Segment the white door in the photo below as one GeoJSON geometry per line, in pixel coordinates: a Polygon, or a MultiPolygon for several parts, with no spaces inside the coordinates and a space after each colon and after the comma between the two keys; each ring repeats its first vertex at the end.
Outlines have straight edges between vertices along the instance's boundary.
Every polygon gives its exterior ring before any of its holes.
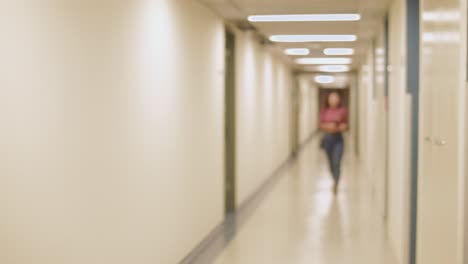
{"type": "Polygon", "coordinates": [[[462,229],[461,222],[462,210],[461,192],[462,176],[460,160],[463,143],[461,139],[462,111],[460,111],[464,96],[463,81],[465,75],[464,52],[465,33],[461,29],[461,0],[422,0],[421,11],[421,67],[420,90],[420,158],[418,194],[417,249],[417,264],[461,263],[461,237],[462,229]]]}

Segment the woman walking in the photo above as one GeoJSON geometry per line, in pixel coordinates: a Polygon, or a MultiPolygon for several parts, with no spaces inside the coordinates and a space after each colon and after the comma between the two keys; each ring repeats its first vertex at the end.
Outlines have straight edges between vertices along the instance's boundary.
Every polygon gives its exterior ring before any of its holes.
{"type": "Polygon", "coordinates": [[[338,92],[332,92],[326,97],[325,107],[321,110],[320,117],[320,128],[325,134],[322,140],[321,146],[325,151],[327,155],[331,172],[334,182],[333,190],[335,194],[337,193],[339,184],[341,169],[341,164],[344,148],[344,141],[342,133],[348,129],[348,109],[342,105],[342,101],[338,92]]]}

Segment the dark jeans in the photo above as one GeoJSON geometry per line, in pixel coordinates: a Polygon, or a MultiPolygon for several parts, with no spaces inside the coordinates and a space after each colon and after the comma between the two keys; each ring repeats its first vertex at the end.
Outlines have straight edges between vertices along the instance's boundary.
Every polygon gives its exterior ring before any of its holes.
{"type": "Polygon", "coordinates": [[[344,150],[344,141],[343,137],[341,133],[337,133],[335,134],[327,134],[323,137],[321,146],[325,151],[327,155],[329,162],[330,170],[335,181],[335,184],[339,182],[341,170],[341,162],[344,150]]]}

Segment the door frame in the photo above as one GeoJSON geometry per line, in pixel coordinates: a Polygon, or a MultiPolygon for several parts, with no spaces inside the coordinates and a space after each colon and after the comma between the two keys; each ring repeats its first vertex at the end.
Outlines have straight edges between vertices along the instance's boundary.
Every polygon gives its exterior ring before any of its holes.
{"type": "Polygon", "coordinates": [[[385,158],[384,192],[384,218],[386,222],[389,217],[389,209],[390,185],[389,187],[390,179],[390,169],[389,165],[390,153],[390,127],[389,104],[389,69],[388,71],[389,63],[389,59],[390,47],[389,43],[390,39],[389,26],[389,15],[387,14],[385,18],[384,27],[384,36],[385,64],[384,62],[385,67],[384,76],[385,80],[384,89],[385,110],[386,120],[385,128],[386,132],[385,139],[385,158]]]}
{"type": "Polygon", "coordinates": [[[224,82],[225,90],[224,96],[225,104],[225,117],[224,121],[225,143],[225,169],[224,173],[225,177],[224,182],[224,190],[225,214],[228,215],[236,210],[236,131],[236,54],[236,38],[235,33],[226,26],[225,29],[225,84],[224,82]]]}
{"type": "Polygon", "coordinates": [[[296,156],[300,146],[300,124],[301,102],[300,104],[301,97],[301,93],[299,81],[299,75],[296,73],[294,73],[293,84],[293,88],[291,91],[291,133],[290,137],[291,143],[290,150],[293,157],[296,156]]]}
{"type": "Polygon", "coordinates": [[[408,94],[410,94],[412,98],[412,114],[411,119],[412,123],[411,132],[411,158],[410,162],[411,166],[410,195],[410,231],[409,238],[410,242],[409,255],[409,264],[416,264],[417,232],[418,193],[419,157],[419,101],[420,55],[420,0],[406,0],[406,4],[407,48],[407,73],[406,77],[408,94]]]}

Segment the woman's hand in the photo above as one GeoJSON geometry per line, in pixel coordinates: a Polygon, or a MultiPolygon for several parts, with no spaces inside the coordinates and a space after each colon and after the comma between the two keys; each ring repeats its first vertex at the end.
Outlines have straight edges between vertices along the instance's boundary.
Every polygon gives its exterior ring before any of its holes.
{"type": "Polygon", "coordinates": [[[339,124],[338,130],[341,132],[345,132],[348,128],[348,124],[346,123],[343,123],[339,124]]]}

